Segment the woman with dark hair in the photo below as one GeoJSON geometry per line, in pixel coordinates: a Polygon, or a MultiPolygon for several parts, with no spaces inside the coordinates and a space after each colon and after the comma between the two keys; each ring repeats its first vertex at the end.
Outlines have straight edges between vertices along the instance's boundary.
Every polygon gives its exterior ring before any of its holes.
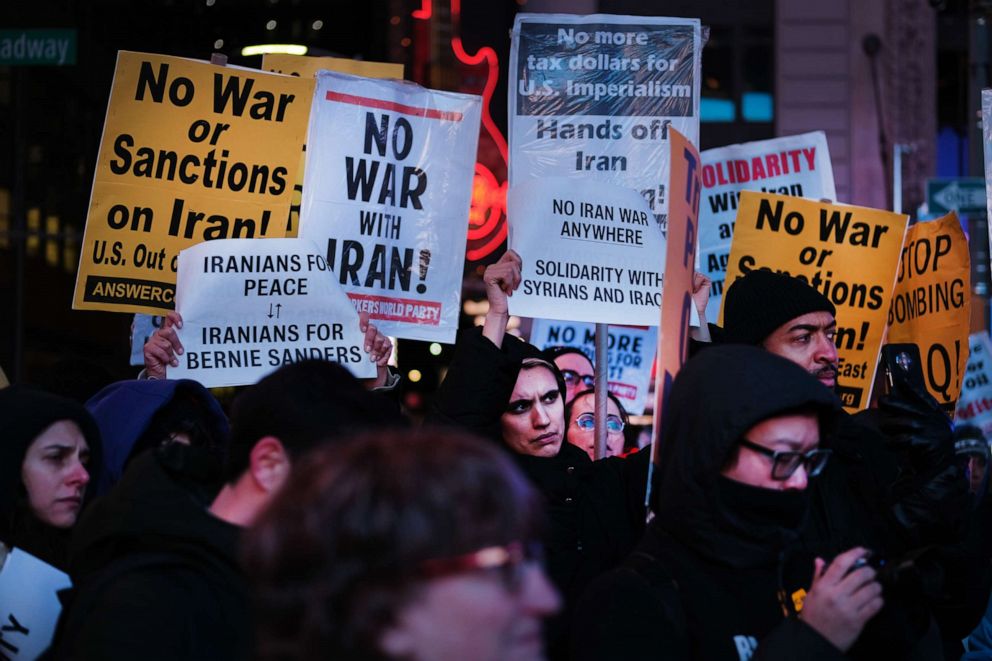
{"type": "Polygon", "coordinates": [[[12,386],[0,391],[0,418],[3,428],[0,438],[0,547],[18,548],[59,569],[65,569],[70,534],[84,503],[93,466],[100,466],[100,437],[93,419],[81,405],[69,400],[21,386],[12,386]]]}
{"type": "Polygon", "coordinates": [[[558,599],[539,565],[534,551],[542,509],[538,496],[505,455],[475,439],[455,432],[421,430],[417,432],[381,432],[317,449],[296,467],[289,482],[247,535],[244,550],[246,572],[253,582],[256,630],[256,658],[264,660],[382,659],[523,661],[542,658],[540,621],[558,608],[558,599]]]}
{"type": "Polygon", "coordinates": [[[509,318],[507,299],[520,284],[520,257],[510,250],[498,262],[487,267],[484,277],[490,306],[483,328],[460,332],[446,378],[439,388],[429,420],[465,428],[489,439],[511,453],[512,458],[543,495],[550,526],[544,538],[550,577],[565,599],[564,613],[549,622],[547,633],[551,658],[564,658],[569,609],[589,580],[616,565],[630,552],[643,531],[646,512],[644,507],[649,453],[640,452],[629,459],[611,458],[593,462],[582,449],[564,441],[566,422],[564,411],[565,382],[556,366],[547,362],[539,349],[504,332],[509,318]]]}
{"type": "MultiPolygon", "coordinates": [[[[576,394],[572,401],[566,406],[565,413],[566,426],[565,440],[586,452],[591,459],[595,459],[595,435],[594,430],[595,390],[585,390],[576,394]]],[[[606,426],[607,430],[606,457],[623,455],[625,439],[624,430],[628,422],[628,415],[618,398],[611,393],[607,393],[607,417],[606,426]]]]}

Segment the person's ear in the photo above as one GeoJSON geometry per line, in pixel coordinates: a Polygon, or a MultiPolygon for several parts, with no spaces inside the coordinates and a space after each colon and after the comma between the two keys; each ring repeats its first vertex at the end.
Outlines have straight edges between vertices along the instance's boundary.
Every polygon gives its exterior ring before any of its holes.
{"type": "Polygon", "coordinates": [[[281,441],[273,436],[266,436],[256,442],[250,454],[250,463],[249,470],[256,485],[263,491],[270,494],[274,493],[282,487],[288,477],[290,469],[290,460],[281,441]]]}

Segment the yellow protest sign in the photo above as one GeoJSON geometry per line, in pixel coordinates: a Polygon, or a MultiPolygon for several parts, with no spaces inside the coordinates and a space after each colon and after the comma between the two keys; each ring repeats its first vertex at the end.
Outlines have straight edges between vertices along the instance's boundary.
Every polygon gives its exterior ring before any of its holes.
{"type": "MultiPolygon", "coordinates": [[[[370,78],[386,79],[390,78],[403,79],[404,66],[400,64],[353,60],[347,58],[302,56],[277,53],[263,54],[262,69],[268,71],[312,79],[319,70],[327,70],[370,78]]],[[[293,200],[286,226],[286,236],[295,238],[298,234],[306,154],[305,146],[300,158],[299,174],[294,186],[293,200]]]]}
{"type": "Polygon", "coordinates": [[[73,303],[74,308],[157,314],[173,308],[178,251],[204,240],[227,238],[269,238],[285,236],[285,219],[290,206],[313,93],[314,80],[219,66],[182,58],[122,51],[118,58],[96,169],[73,303]]]}
{"type": "Polygon", "coordinates": [[[739,277],[752,270],[764,268],[800,277],[828,298],[837,308],[837,327],[836,340],[839,356],[837,393],[845,407],[852,411],[868,406],[878,356],[886,327],[888,307],[896,278],[908,217],[891,212],[854,206],[822,203],[800,198],[744,191],[740,198],[727,274],[728,288],[739,277]]]}
{"type": "Polygon", "coordinates": [[[403,79],[404,64],[386,63],[356,60],[345,58],[304,56],[275,53],[263,54],[262,69],[268,71],[307,78],[311,78],[320,70],[329,70],[343,73],[371,78],[390,78],[403,79]]]}
{"type": "Polygon", "coordinates": [[[952,212],[936,220],[917,223],[908,228],[894,293],[888,312],[889,332],[887,342],[892,343],[914,343],[919,346],[927,388],[939,403],[952,407],[958,398],[968,358],[970,319],[970,256],[968,243],[956,214],[952,212]]]}
{"type": "Polygon", "coordinates": [[[686,137],[674,129],[670,129],[670,192],[666,257],[663,284],[664,289],[660,313],[655,390],[652,461],[657,459],[658,435],[667,400],[676,374],[688,359],[689,323],[692,305],[692,290],[698,234],[699,207],[702,188],[701,173],[702,166],[698,150],[686,137]]]}

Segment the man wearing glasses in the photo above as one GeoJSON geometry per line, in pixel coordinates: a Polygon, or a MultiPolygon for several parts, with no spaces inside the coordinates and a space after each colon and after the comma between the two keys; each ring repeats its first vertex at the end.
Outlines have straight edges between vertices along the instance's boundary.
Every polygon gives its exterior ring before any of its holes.
{"type": "Polygon", "coordinates": [[[548,348],[544,352],[545,356],[558,367],[564,377],[566,388],[565,405],[570,404],[578,393],[595,387],[594,367],[588,356],[578,348],[566,346],[557,346],[548,348]]]}

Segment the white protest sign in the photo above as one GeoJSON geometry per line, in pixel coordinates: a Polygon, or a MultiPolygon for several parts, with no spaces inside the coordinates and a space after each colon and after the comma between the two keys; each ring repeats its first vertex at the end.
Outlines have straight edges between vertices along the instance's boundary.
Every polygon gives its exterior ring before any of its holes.
{"type": "Polygon", "coordinates": [[[510,189],[508,199],[510,226],[509,244],[522,258],[521,284],[509,300],[510,312],[515,315],[586,322],[651,326],[658,324],[665,259],[665,242],[645,200],[635,190],[595,181],[577,187],[575,181],[563,177],[527,182],[510,189]],[[533,218],[530,222],[516,223],[514,218],[533,218]]]}
{"type": "MultiPolygon", "coordinates": [[[[670,148],[668,142],[668,128],[675,128],[697,145],[699,134],[700,54],[700,21],[692,19],[603,15],[525,14],[517,14],[511,37],[509,97],[510,189],[528,180],[552,176],[600,180],[638,191],[646,198],[664,234],[667,221],[670,148]]],[[[517,225],[534,220],[509,217],[517,225]]]]}
{"type": "Polygon", "coordinates": [[[983,331],[969,336],[970,353],[960,395],[958,399],[955,414],[955,424],[969,424],[979,427],[987,438],[992,437],[992,347],[988,332],[983,331]]]}
{"type": "Polygon", "coordinates": [[[207,241],[182,251],[179,256],[176,307],[183,319],[183,327],[176,330],[185,352],[177,357],[180,366],[168,368],[170,379],[192,378],[207,387],[250,385],[283,365],[313,358],[339,362],[358,378],[375,376],[376,368],[363,351],[364,335],[360,332],[357,312],[334,278],[323,256],[314,244],[307,239],[229,240],[207,241]]]}
{"type": "Polygon", "coordinates": [[[321,70],[318,75],[310,121],[299,236],[315,241],[356,308],[366,311],[384,333],[403,338],[453,343],[458,324],[468,219],[481,114],[481,97],[429,90],[408,82],[369,79],[321,70]]]}
{"type": "MultiPolygon", "coordinates": [[[[634,415],[642,414],[646,405],[648,388],[657,345],[658,327],[608,326],[608,388],[621,402],[628,413],[634,415]]],[[[541,349],[558,346],[566,346],[580,349],[595,365],[595,328],[593,324],[534,319],[529,342],[541,349]]]]}
{"type": "Polygon", "coordinates": [[[0,659],[33,661],[49,647],[61,610],[61,603],[56,594],[59,590],[71,587],[71,581],[68,575],[29,554],[14,548],[7,557],[0,574],[0,659]]]}
{"type": "Polygon", "coordinates": [[[744,190],[767,192],[805,198],[836,200],[836,192],[826,136],[822,131],[709,149],[701,153],[703,193],[699,211],[699,233],[697,269],[712,280],[711,294],[706,312],[708,322],[715,322],[719,315],[740,192],[744,190]]]}
{"type": "Polygon", "coordinates": [[[138,313],[134,315],[131,330],[131,351],[129,364],[132,366],[144,365],[143,346],[149,340],[151,336],[161,325],[163,317],[138,313]]]}

